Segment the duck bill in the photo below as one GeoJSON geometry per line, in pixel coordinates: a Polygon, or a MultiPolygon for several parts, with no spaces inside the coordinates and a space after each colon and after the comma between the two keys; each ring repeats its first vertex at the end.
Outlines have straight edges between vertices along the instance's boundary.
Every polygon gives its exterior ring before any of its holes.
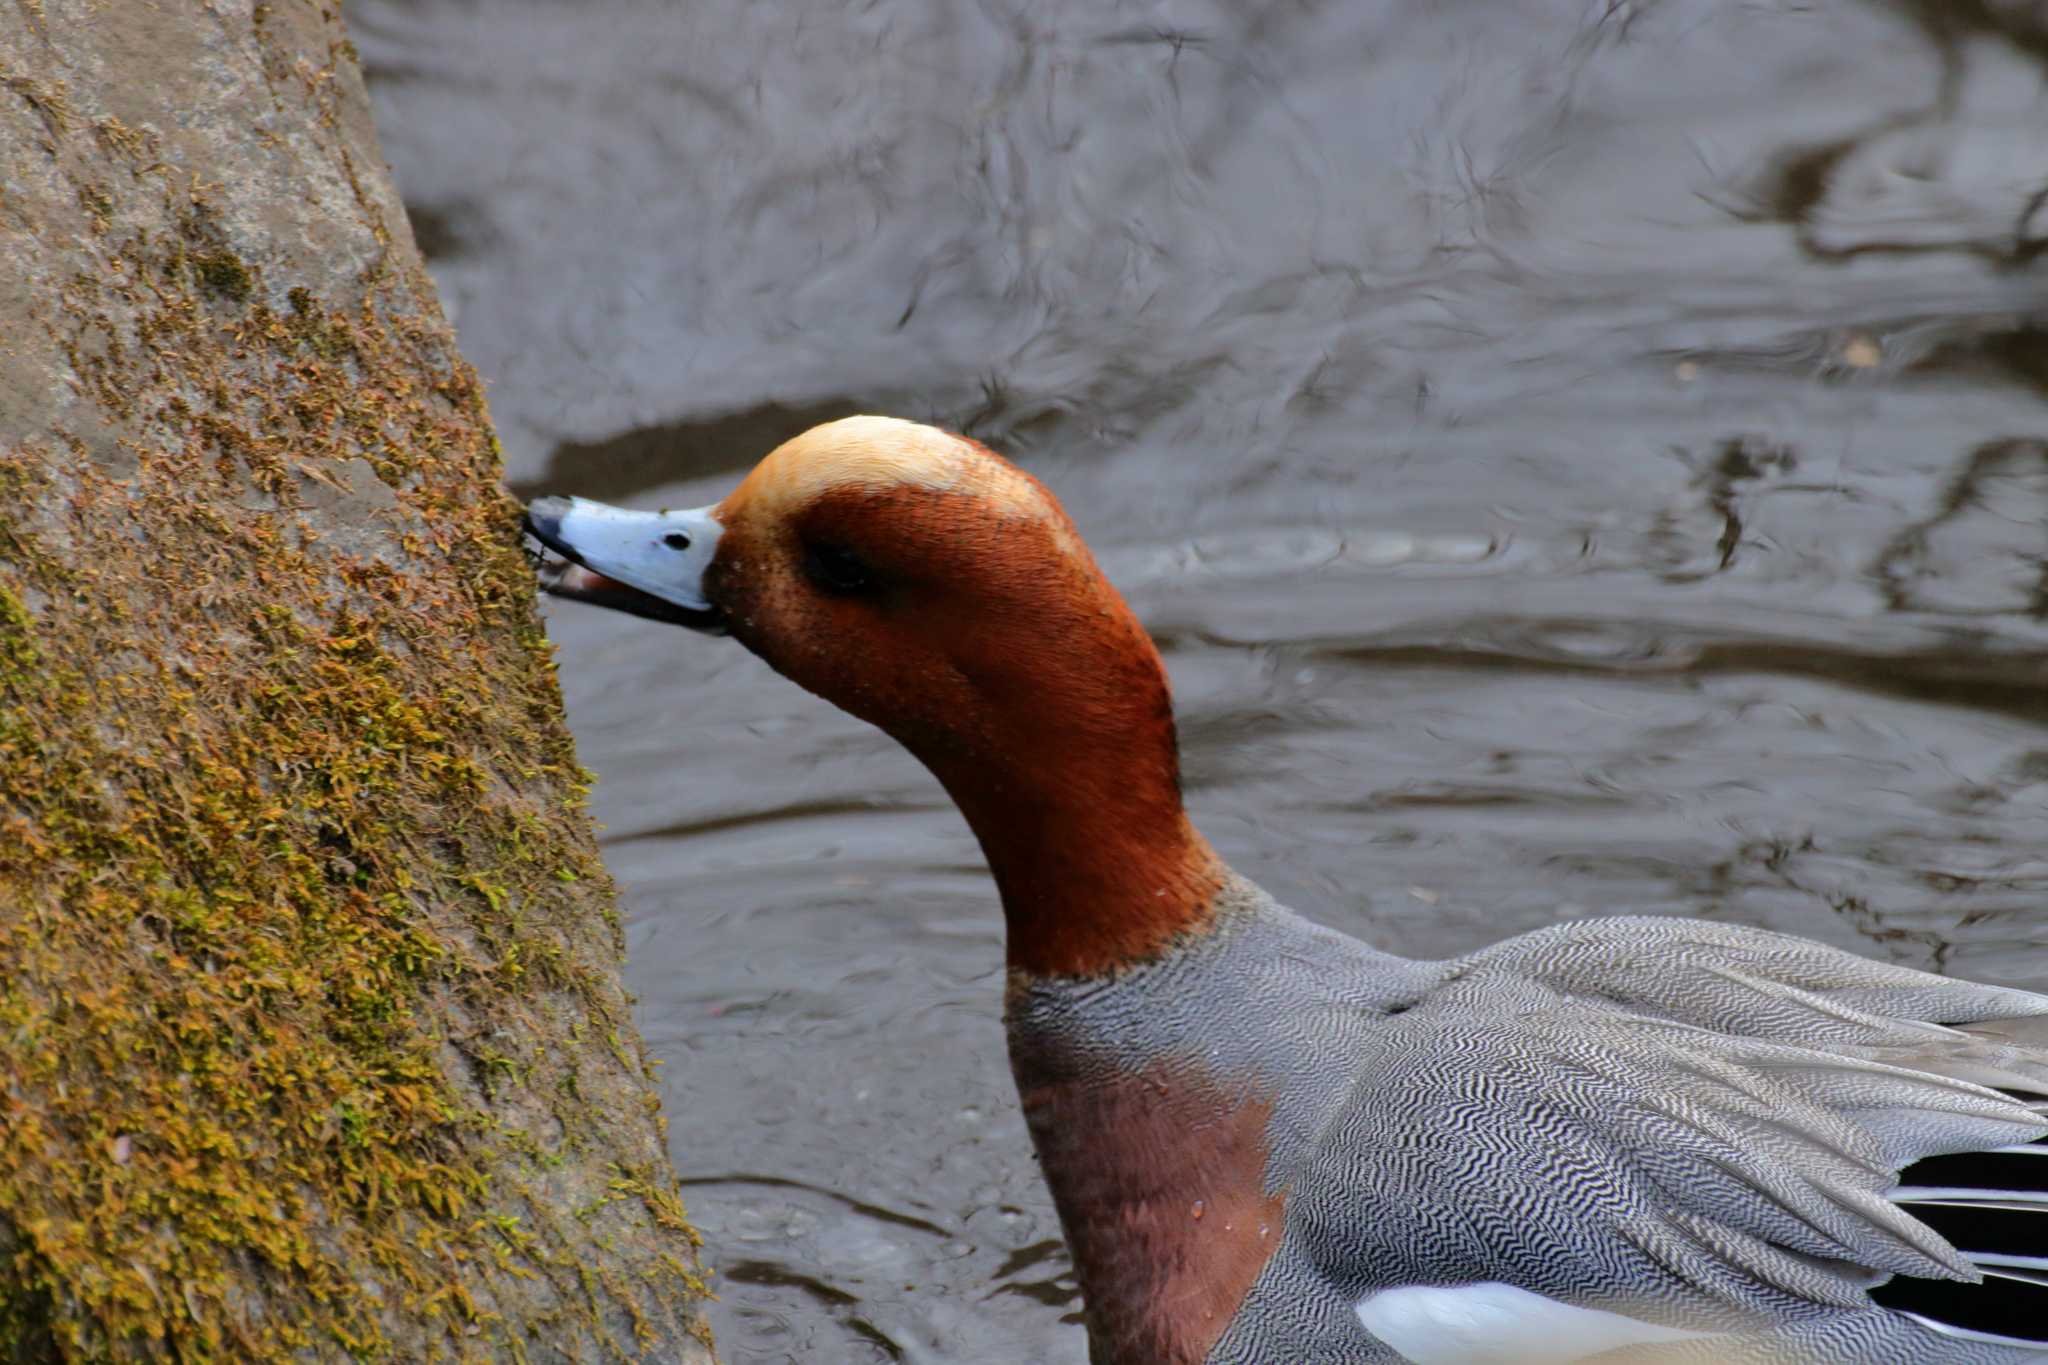
{"type": "Polygon", "coordinates": [[[526,535],[541,548],[535,554],[540,587],[552,596],[594,604],[625,613],[716,634],[724,634],[724,617],[705,595],[704,580],[723,530],[710,508],[652,512],[621,508],[580,498],[542,497],[527,505],[524,524],[526,535]]]}

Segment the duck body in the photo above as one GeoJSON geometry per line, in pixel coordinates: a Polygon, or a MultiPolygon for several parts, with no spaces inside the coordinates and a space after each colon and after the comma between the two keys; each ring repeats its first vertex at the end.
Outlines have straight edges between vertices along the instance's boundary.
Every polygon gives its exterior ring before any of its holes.
{"type": "Polygon", "coordinates": [[[562,561],[542,568],[549,591],[673,623],[730,633],[786,676],[890,732],[927,765],[960,807],[988,858],[1008,924],[1005,1021],[1016,1086],[1083,1288],[1094,1365],[1545,1365],[1570,1361],[1977,1365],[2048,1359],[2048,997],[1881,965],[1811,941],[1721,923],[1642,917],[1576,920],[1441,962],[1408,961],[1298,917],[1231,872],[1185,817],[1165,671],[1148,639],[1043,486],[973,442],[891,418],[853,418],[816,429],[770,454],[724,502],[652,514],[548,498],[529,509],[528,530],[562,561]]]}
{"type": "MultiPolygon", "coordinates": [[[[1577,1360],[1980,1363],[2048,1360],[2048,1346],[1941,1328],[1872,1299],[1870,1289],[1895,1277],[1941,1276],[1956,1296],[2014,1301],[1958,1316],[2020,1329],[2048,1298],[2031,1281],[1978,1281],[1984,1269],[1919,1228],[1913,1205],[1891,1202],[1897,1171],[1925,1158],[2026,1146],[2048,1130],[2039,1113],[1989,1087],[2048,1088],[2048,1062],[2032,1043],[2048,1000],[1870,962],[1810,941],[1715,923],[1657,918],[1591,919],[1530,933],[1447,963],[1403,960],[1300,918],[1240,882],[1210,935],[1107,982],[1042,980],[1012,987],[1006,1019],[1019,1093],[1091,1305],[1092,1358],[1100,1363],[1329,1361],[1332,1365],[1526,1365],[1577,1360]],[[1981,1022],[1984,1032],[1929,1025],[1930,1020],[1981,1022]]],[[[1999,1193],[1950,1190],[1958,1223],[1999,1193]]],[[[2048,1173],[2048,1146],[2006,1158],[2048,1173]]]]}

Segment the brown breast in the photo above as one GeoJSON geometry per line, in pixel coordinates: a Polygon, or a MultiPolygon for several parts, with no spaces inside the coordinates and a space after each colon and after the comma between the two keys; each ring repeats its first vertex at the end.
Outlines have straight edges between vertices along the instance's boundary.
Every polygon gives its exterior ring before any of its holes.
{"type": "Polygon", "coordinates": [[[1039,1067],[1028,1056],[1016,1058],[1020,1095],[1071,1248],[1087,1307],[1092,1359],[1097,1365],[1199,1365],[1221,1335],[1279,1243],[1285,1193],[1266,1195],[1263,1184],[1270,1103],[1208,1076],[1194,1063],[1159,1063],[1137,1073],[1075,1075],[1062,1067],[1039,1067]]]}

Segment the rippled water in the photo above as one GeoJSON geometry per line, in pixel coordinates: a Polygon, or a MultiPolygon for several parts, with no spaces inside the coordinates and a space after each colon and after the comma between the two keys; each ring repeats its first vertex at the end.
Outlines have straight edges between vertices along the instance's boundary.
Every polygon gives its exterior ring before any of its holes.
{"type": "MultiPolygon", "coordinates": [[[[1260,5],[1057,0],[887,0],[865,4],[349,0],[394,166],[470,354],[489,377],[516,484],[662,505],[711,500],[776,440],[818,418],[872,408],[939,420],[997,443],[1058,490],[1164,646],[1177,688],[1196,818],[1238,867],[1313,916],[1408,954],[1445,954],[1563,916],[1641,909],[1767,923],[1894,959],[1999,981],[2048,983],[2048,13],[2030,0],[1285,0],[1260,5]]],[[[553,607],[565,688],[631,918],[631,980],[666,1072],[673,1152],[721,1279],[715,1324],[729,1361],[1081,1361],[1073,1284],[1011,1095],[999,1034],[1000,921],[972,840],[930,779],[879,735],[823,707],[731,645],[575,607],[553,607]]]]}

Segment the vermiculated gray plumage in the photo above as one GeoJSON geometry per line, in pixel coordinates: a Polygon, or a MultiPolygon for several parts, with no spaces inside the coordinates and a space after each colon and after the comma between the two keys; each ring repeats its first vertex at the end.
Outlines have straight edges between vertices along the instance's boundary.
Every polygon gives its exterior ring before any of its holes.
{"type": "MultiPolygon", "coordinates": [[[[1208,1360],[1376,1365],[1404,1358],[1365,1331],[1355,1305],[1382,1289],[1495,1283],[1712,1337],[1610,1353],[1599,1360],[1969,1364],[2048,1360],[2048,1348],[1952,1335],[1870,1297],[1895,1276],[1971,1284],[1983,1268],[1889,1195],[1916,1160],[2034,1143],[2048,1133],[2048,997],[1882,965],[1810,941],[1717,923],[1640,917],[1588,920],[1544,929],[1444,963],[1407,962],[1308,923],[1241,882],[1226,894],[1217,932],[1105,982],[1021,982],[1010,999],[1009,1026],[1021,1086],[1049,1059],[1107,1077],[1186,1057],[1273,1098],[1265,1188],[1287,1196],[1280,1244],[1208,1360]]],[[[2048,1257],[2048,1210],[2041,1211],[2035,1255],[2048,1257]]],[[[1991,1295],[2031,1286],[2011,1280],[1966,1291],[1991,1295]]]]}

